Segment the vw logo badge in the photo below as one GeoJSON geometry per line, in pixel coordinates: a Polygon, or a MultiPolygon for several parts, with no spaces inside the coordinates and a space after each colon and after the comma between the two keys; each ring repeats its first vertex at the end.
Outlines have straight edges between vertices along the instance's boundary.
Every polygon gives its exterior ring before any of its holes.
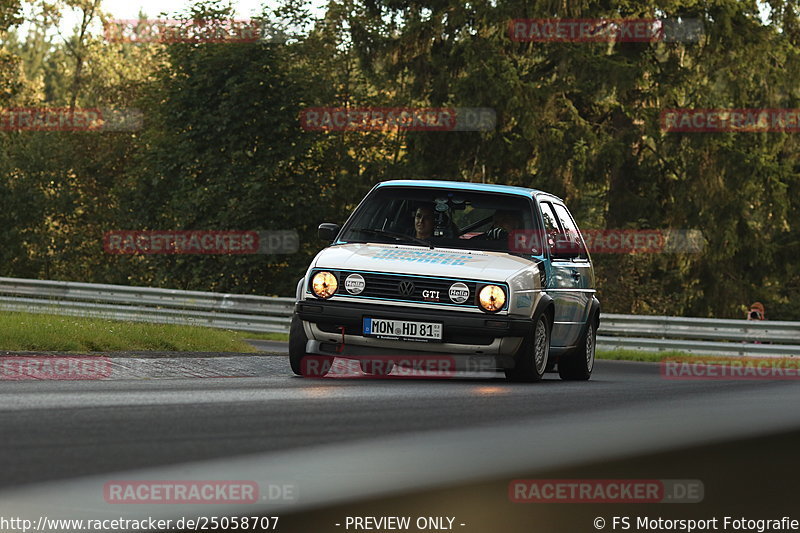
{"type": "Polygon", "coordinates": [[[413,293],[415,288],[414,283],[410,281],[404,280],[399,283],[398,288],[401,295],[407,296],[411,296],[413,293]]]}

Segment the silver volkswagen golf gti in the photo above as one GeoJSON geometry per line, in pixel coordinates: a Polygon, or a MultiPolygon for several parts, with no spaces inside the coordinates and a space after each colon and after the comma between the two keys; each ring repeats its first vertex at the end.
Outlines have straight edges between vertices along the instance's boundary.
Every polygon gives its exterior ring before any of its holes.
{"type": "Polygon", "coordinates": [[[369,192],[344,225],[320,224],[319,235],[331,244],[316,256],[298,284],[290,335],[290,366],[297,375],[322,376],[332,371],[334,357],[358,360],[364,375],[390,375],[393,369],[435,360],[453,370],[486,369],[502,371],[510,381],[540,381],[546,372],[557,369],[562,380],[589,380],[593,369],[600,305],[597,301],[592,263],[576,223],[561,199],[548,193],[522,187],[442,181],[401,180],[379,183],[369,192]]]}

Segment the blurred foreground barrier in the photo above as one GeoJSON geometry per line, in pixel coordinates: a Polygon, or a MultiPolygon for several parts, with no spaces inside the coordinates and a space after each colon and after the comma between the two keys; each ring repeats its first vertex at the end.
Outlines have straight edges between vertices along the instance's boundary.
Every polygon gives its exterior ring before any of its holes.
{"type": "MultiPolygon", "coordinates": [[[[295,298],[269,297],[71,282],[48,281],[0,277],[0,310],[107,318],[117,320],[194,325],[257,332],[288,332],[295,298]]],[[[777,357],[782,356],[800,356],[800,322],[762,321],[602,314],[598,340],[598,349],[619,349],[661,351],[676,350],[700,355],[777,357]]]]}

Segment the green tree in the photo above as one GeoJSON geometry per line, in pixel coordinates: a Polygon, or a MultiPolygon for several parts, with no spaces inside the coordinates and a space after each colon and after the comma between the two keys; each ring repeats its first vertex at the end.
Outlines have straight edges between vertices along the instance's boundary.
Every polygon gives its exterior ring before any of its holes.
{"type": "Polygon", "coordinates": [[[670,107],[796,107],[796,90],[792,85],[798,64],[794,39],[795,3],[773,3],[781,23],[762,24],[757,3],[720,0],[703,6],[692,1],[555,3],[551,2],[399,2],[390,0],[354,2],[349,12],[353,44],[372,83],[410,102],[437,105],[494,107],[500,119],[497,131],[489,133],[410,133],[400,167],[414,177],[459,177],[538,187],[562,195],[574,209],[584,228],[681,228],[702,230],[708,245],[702,255],[596,256],[605,310],[699,315],[738,316],[742,305],[753,298],[780,299],[786,263],[778,260],[779,240],[790,230],[790,202],[784,192],[797,180],[797,172],[787,155],[796,149],[791,134],[676,134],[659,131],[659,110],[670,107]],[[700,19],[706,32],[698,43],[514,43],[505,32],[509,21],[516,18],[648,18],[680,16],[700,19]]]}

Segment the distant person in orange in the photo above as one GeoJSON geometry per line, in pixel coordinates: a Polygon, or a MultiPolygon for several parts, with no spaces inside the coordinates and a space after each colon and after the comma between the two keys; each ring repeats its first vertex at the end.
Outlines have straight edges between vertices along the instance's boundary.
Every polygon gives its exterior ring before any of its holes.
{"type": "Polygon", "coordinates": [[[765,320],[765,309],[764,305],[760,302],[754,302],[750,307],[747,313],[747,320],[765,320]]]}
{"type": "MultiPolygon", "coordinates": [[[[748,321],[753,320],[765,320],[765,309],[764,305],[760,302],[754,302],[750,307],[747,313],[746,318],[748,321]]],[[[762,344],[761,340],[753,340],[752,342],[755,344],[762,344]]],[[[763,342],[769,344],[768,340],[763,342]]]]}

